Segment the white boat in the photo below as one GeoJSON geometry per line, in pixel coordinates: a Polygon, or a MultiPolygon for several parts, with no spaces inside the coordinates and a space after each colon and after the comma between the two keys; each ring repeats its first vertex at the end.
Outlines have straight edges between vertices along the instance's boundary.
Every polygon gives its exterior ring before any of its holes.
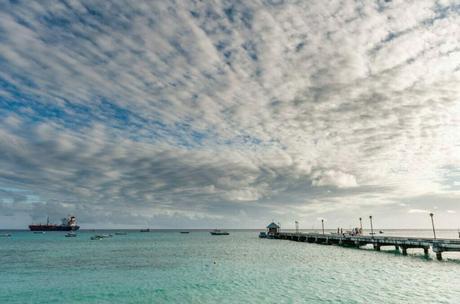
{"type": "Polygon", "coordinates": [[[11,234],[7,233],[3,234],[0,234],[0,237],[11,237],[11,234]]]}
{"type": "Polygon", "coordinates": [[[106,238],[110,238],[113,236],[110,234],[99,234],[101,235],[96,235],[91,237],[91,240],[100,240],[106,238]]]}
{"type": "Polygon", "coordinates": [[[70,232],[66,234],[65,237],[77,237],[77,234],[73,232],[70,232]]]}

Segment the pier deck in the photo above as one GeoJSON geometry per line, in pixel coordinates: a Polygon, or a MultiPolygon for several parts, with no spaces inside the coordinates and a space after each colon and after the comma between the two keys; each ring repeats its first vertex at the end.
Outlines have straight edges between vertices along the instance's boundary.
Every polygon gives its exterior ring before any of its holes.
{"type": "Polygon", "coordinates": [[[302,233],[283,232],[279,232],[273,237],[276,239],[283,239],[301,242],[346,246],[361,247],[361,246],[372,245],[375,250],[380,251],[380,248],[386,246],[392,246],[397,250],[401,249],[403,255],[407,255],[407,249],[412,248],[419,248],[424,250],[424,254],[428,256],[430,247],[435,254],[438,260],[442,260],[442,252],[455,251],[460,252],[460,239],[439,239],[427,238],[405,237],[382,236],[339,234],[302,233]]]}

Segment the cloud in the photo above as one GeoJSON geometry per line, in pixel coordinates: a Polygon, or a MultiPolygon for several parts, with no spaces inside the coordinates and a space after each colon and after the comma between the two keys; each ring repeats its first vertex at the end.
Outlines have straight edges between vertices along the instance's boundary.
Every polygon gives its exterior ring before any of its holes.
{"type": "Polygon", "coordinates": [[[2,212],[25,213],[36,218],[48,213],[59,214],[76,211],[88,223],[110,223],[174,225],[205,225],[262,222],[282,213],[286,218],[301,209],[304,214],[374,206],[383,212],[389,203],[428,195],[440,198],[460,196],[448,174],[460,164],[460,114],[458,82],[460,75],[459,7],[449,1],[385,2],[362,3],[331,1],[326,3],[270,1],[240,2],[174,2],[124,1],[109,5],[81,0],[55,3],[5,2],[0,4],[0,187],[25,191],[37,199],[13,199],[11,192],[1,192],[2,212]]]}
{"type": "Polygon", "coordinates": [[[354,187],[358,186],[356,179],[353,175],[349,174],[339,171],[332,170],[328,170],[324,172],[317,171],[312,174],[313,179],[312,184],[315,186],[335,186],[339,188],[345,188],[354,187]]]}
{"type": "Polygon", "coordinates": [[[421,209],[411,209],[407,212],[410,213],[428,213],[426,214],[430,213],[430,211],[421,209]]]}

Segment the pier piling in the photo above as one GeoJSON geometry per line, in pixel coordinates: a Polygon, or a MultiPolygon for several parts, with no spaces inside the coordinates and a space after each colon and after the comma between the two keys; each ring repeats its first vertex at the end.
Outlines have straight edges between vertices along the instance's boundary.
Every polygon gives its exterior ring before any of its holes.
{"type": "Polygon", "coordinates": [[[436,252],[436,256],[437,260],[441,261],[442,259],[442,253],[440,252],[436,252]]]}
{"type": "Polygon", "coordinates": [[[407,256],[407,247],[401,247],[402,249],[402,255],[407,256]]]}

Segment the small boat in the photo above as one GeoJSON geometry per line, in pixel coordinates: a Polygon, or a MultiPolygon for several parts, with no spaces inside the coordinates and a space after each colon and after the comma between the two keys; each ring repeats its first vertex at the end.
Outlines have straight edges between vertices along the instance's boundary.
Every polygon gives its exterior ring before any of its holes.
{"type": "Polygon", "coordinates": [[[209,233],[212,235],[229,235],[229,232],[223,231],[216,229],[212,231],[209,233]]]}
{"type": "Polygon", "coordinates": [[[148,228],[146,229],[141,229],[140,232],[150,232],[150,229],[148,228]]]}
{"type": "Polygon", "coordinates": [[[127,233],[125,232],[115,232],[115,235],[127,235],[127,233]]]}
{"type": "Polygon", "coordinates": [[[0,237],[11,237],[11,234],[7,233],[3,233],[5,234],[0,234],[0,237]]]}
{"type": "Polygon", "coordinates": [[[35,231],[32,233],[37,234],[45,234],[45,231],[35,231]]]}
{"type": "Polygon", "coordinates": [[[268,233],[267,235],[267,239],[274,239],[275,238],[275,234],[273,233],[268,233]]]}
{"type": "Polygon", "coordinates": [[[259,238],[267,238],[267,233],[265,232],[260,232],[259,234],[259,238]]]}
{"type": "Polygon", "coordinates": [[[188,234],[191,232],[187,231],[182,231],[179,233],[184,234],[188,234]]]}
{"type": "Polygon", "coordinates": [[[73,232],[70,232],[66,234],[65,237],[77,237],[77,234],[73,232]]]}
{"type": "Polygon", "coordinates": [[[100,240],[106,238],[110,238],[113,236],[110,234],[99,234],[101,235],[96,235],[91,237],[90,239],[93,240],[100,240]]]}

